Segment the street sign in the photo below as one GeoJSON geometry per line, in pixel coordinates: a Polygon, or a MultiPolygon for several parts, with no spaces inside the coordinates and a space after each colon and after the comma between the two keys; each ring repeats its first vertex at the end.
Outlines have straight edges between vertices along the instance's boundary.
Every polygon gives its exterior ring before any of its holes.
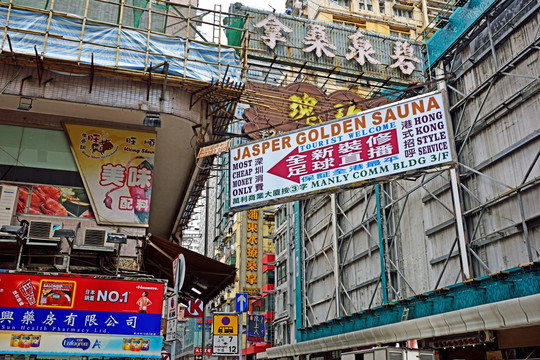
{"type": "Polygon", "coordinates": [[[215,335],[238,335],[238,315],[232,314],[226,315],[214,315],[213,324],[214,322],[213,333],[215,335]]]}
{"type": "Polygon", "coordinates": [[[177,300],[176,302],[177,295],[172,295],[174,296],[169,297],[167,301],[167,306],[168,304],[167,311],[167,319],[171,319],[176,317],[176,306],[177,300]]]}
{"type": "Polygon", "coordinates": [[[217,356],[234,355],[238,355],[239,346],[238,327],[238,314],[221,314],[219,315],[213,315],[213,355],[217,356]]]}
{"type": "Polygon", "coordinates": [[[186,268],[185,267],[185,258],[183,254],[180,254],[176,257],[175,257],[172,263],[173,273],[173,282],[177,290],[178,290],[182,289],[185,277],[186,268]]]}
{"type": "Polygon", "coordinates": [[[202,317],[203,315],[203,304],[202,300],[198,299],[194,300],[190,300],[188,303],[188,306],[184,313],[185,318],[186,317],[202,317]]]}
{"type": "Polygon", "coordinates": [[[247,327],[248,341],[263,341],[265,336],[265,315],[251,314],[248,317],[247,327]]]}
{"type": "Polygon", "coordinates": [[[167,325],[166,330],[166,334],[165,341],[172,341],[176,339],[177,333],[177,322],[176,318],[171,318],[166,321],[167,325]]]}
{"type": "Polygon", "coordinates": [[[248,294],[246,293],[237,293],[236,296],[236,312],[241,313],[246,312],[248,307],[248,294]]]}
{"type": "Polygon", "coordinates": [[[238,355],[238,335],[214,335],[213,340],[213,355],[219,356],[220,355],[238,355]]]}

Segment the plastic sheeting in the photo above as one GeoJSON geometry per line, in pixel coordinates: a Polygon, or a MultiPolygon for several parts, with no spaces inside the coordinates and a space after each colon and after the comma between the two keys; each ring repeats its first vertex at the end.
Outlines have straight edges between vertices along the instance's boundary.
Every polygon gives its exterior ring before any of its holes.
{"type": "MultiPolygon", "coordinates": [[[[169,36],[143,31],[98,24],[88,21],[83,25],[83,19],[76,19],[58,16],[53,13],[47,36],[47,26],[50,15],[12,8],[8,14],[8,8],[0,7],[0,25],[8,34],[15,54],[35,55],[34,45],[39,54],[49,59],[58,59],[90,64],[93,53],[95,65],[140,71],[144,71],[151,64],[156,65],[167,61],[169,65],[168,74],[204,81],[224,81],[223,76],[228,65],[227,78],[235,82],[241,82],[241,63],[234,49],[203,45],[178,36],[169,36]],[[148,62],[146,60],[148,50],[148,62]]],[[[10,50],[6,39],[3,43],[3,51],[10,50]]],[[[161,68],[154,72],[160,72],[161,68]]]]}
{"type": "Polygon", "coordinates": [[[443,29],[437,30],[433,36],[426,42],[427,54],[427,66],[432,67],[450,47],[454,45],[457,40],[466,32],[479,17],[483,15],[486,10],[496,1],[494,0],[470,0],[465,7],[456,9],[450,17],[448,25],[443,29]]]}

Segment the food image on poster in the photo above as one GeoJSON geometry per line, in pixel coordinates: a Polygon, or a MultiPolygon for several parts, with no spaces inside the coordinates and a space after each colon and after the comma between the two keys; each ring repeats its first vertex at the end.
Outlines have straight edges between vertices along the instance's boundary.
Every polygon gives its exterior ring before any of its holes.
{"type": "Polygon", "coordinates": [[[75,290],[75,282],[71,281],[42,280],[40,284],[39,299],[38,307],[72,308],[73,306],[73,297],[75,290]]]}

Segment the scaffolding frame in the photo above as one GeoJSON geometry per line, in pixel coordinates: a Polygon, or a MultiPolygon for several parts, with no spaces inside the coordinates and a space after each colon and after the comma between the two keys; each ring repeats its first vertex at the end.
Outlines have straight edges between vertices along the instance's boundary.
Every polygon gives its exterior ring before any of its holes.
{"type": "Polygon", "coordinates": [[[425,297],[425,292],[444,293],[448,286],[462,282],[470,282],[481,276],[494,276],[504,270],[505,260],[487,255],[487,248],[511,241],[521,250],[508,262],[515,266],[533,263],[540,257],[540,248],[535,247],[533,229],[540,225],[540,216],[529,203],[540,190],[539,160],[540,150],[534,150],[540,138],[540,128],[536,128],[526,135],[485,159],[477,160],[470,156],[476,138],[489,126],[493,126],[531,99],[537,98],[540,87],[539,74],[521,72],[529,57],[538,55],[540,47],[540,24],[530,32],[533,38],[501,62],[502,46],[525,25],[533,26],[529,20],[538,14],[539,2],[525,0],[526,4],[510,16],[503,17],[504,23],[496,30],[492,28],[493,21],[511,5],[511,1],[500,2],[482,17],[481,26],[471,29],[458,45],[451,48],[431,75],[438,76],[443,72],[449,76],[444,84],[450,100],[449,110],[453,122],[458,158],[456,169],[436,171],[429,174],[412,174],[409,178],[310,199],[302,201],[303,231],[303,256],[300,260],[303,286],[303,319],[300,328],[306,340],[323,336],[320,328],[329,322],[373,311],[378,308],[425,297]],[[422,288],[407,271],[407,261],[403,257],[403,242],[407,235],[407,224],[403,223],[404,214],[411,211],[411,203],[419,201],[433,211],[436,222],[424,226],[423,242],[428,250],[432,238],[443,238],[448,240],[444,249],[427,256],[428,285],[422,288]],[[512,182],[504,172],[492,170],[498,163],[510,161],[520,155],[520,172],[512,182]],[[464,268],[456,246],[460,235],[456,220],[463,219],[466,242],[466,257],[471,269],[464,268]],[[465,60],[460,53],[470,42],[472,32],[477,34],[483,31],[487,34],[485,42],[465,60]],[[470,73],[482,64],[495,63],[494,70],[472,87],[468,80],[470,73]],[[349,270],[362,259],[367,259],[365,271],[371,273],[358,282],[355,277],[357,272],[349,270]],[[517,92],[501,92],[505,77],[522,83],[517,92]],[[456,192],[452,190],[451,171],[457,172],[456,192]],[[489,216],[495,217],[502,225],[486,222],[489,216]],[[374,272],[381,254],[381,273],[374,272]],[[513,214],[500,213],[505,209],[515,209],[513,214]],[[456,205],[462,209],[463,213],[456,212],[456,205]],[[469,270],[471,278],[464,276],[469,270]],[[364,246],[358,251],[359,243],[364,246]]]}

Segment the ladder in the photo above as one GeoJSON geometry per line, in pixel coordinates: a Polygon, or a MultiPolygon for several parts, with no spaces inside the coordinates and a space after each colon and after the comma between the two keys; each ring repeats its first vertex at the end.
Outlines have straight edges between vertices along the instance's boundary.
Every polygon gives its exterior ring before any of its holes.
{"type": "Polygon", "coordinates": [[[406,321],[408,318],[409,312],[409,308],[405,307],[403,310],[402,317],[401,316],[401,321],[406,321]]]}

